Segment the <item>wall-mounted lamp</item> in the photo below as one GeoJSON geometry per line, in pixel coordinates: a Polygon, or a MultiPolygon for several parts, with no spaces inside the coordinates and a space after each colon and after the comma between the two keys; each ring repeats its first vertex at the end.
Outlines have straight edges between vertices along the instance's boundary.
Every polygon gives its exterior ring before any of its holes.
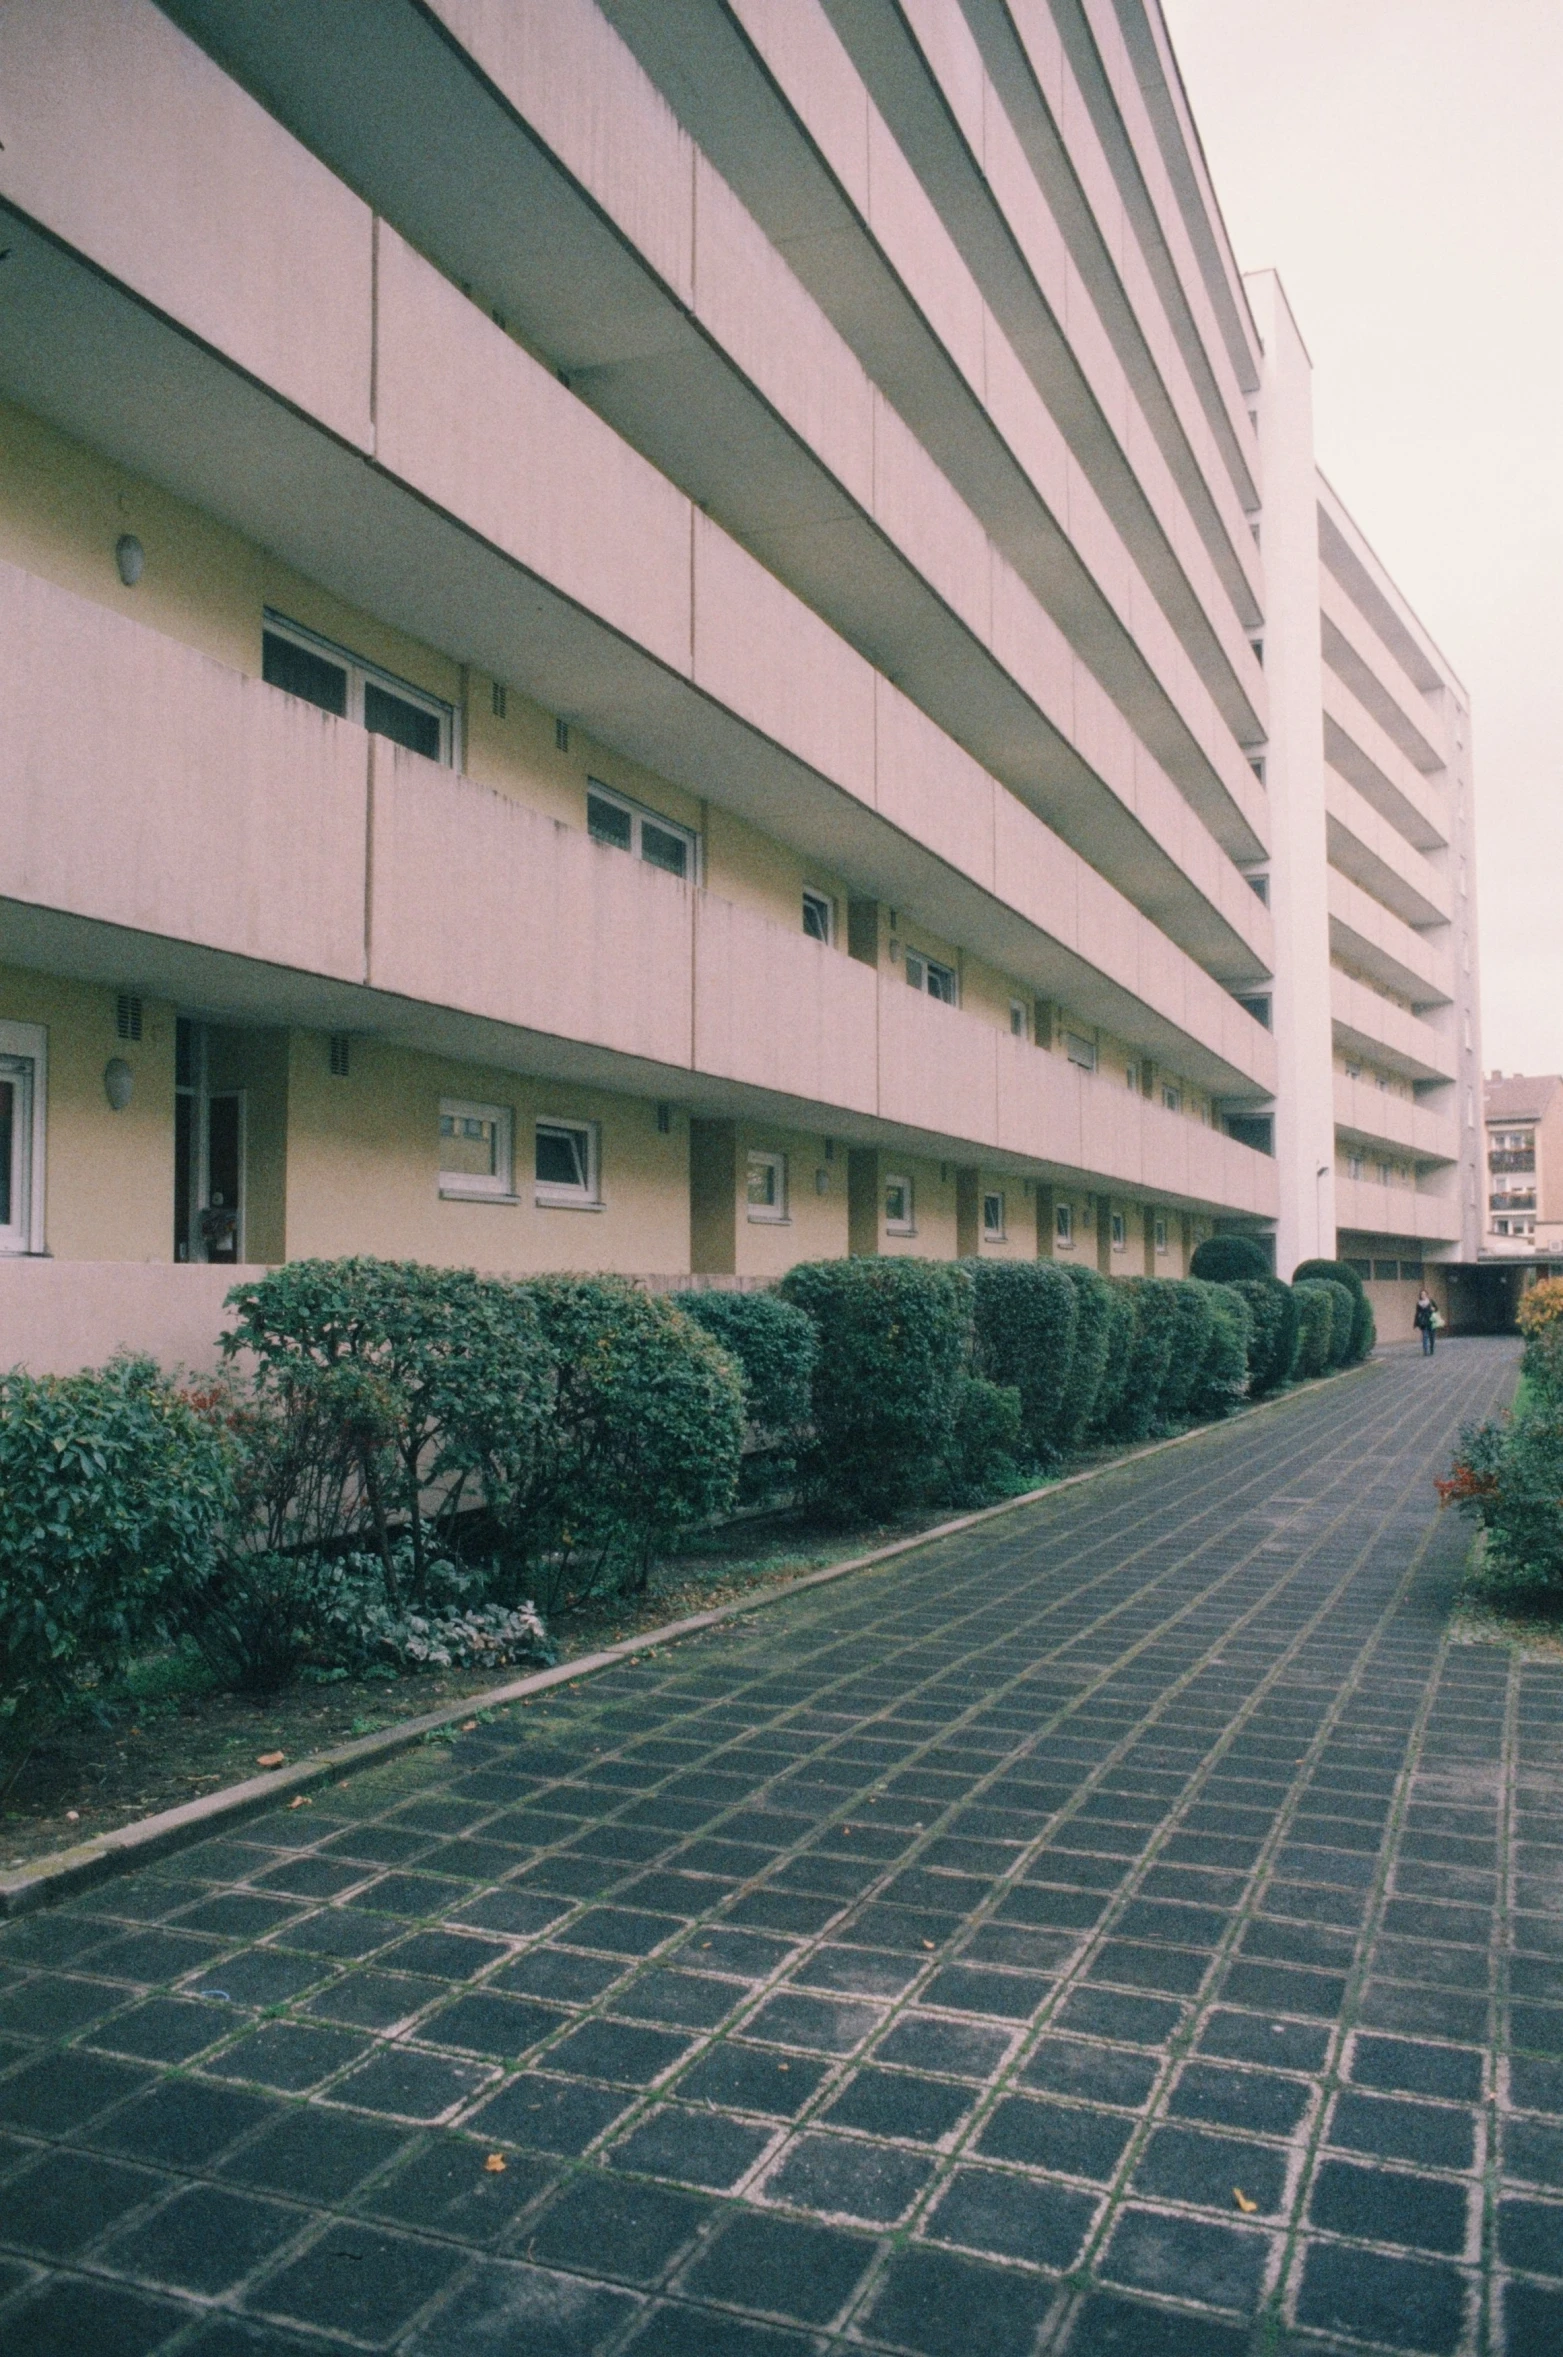
{"type": "Polygon", "coordinates": [[[143,575],[145,563],[145,552],[142,544],[134,534],[124,533],[115,543],[115,560],[121,581],[127,587],[134,587],[143,575]]]}
{"type": "Polygon", "coordinates": [[[134,1078],[132,1068],[126,1060],[120,1057],[113,1057],[106,1064],[103,1077],[105,1095],[112,1110],[116,1113],[122,1112],[130,1104],[133,1092],[134,1078]]]}

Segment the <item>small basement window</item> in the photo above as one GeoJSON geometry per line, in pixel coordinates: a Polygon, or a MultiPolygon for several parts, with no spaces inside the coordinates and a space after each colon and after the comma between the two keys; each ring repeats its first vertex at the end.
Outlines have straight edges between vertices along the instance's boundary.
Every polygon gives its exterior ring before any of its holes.
{"type": "Polygon", "coordinates": [[[611,847],[624,850],[671,875],[692,880],[696,866],[694,834],[589,777],[587,800],[588,828],[594,840],[611,847]]]}
{"type": "Polygon", "coordinates": [[[938,961],[908,949],[905,954],[905,973],[908,984],[941,1002],[953,1006],[958,1003],[958,982],[955,970],[938,961]]]}
{"type": "Polygon", "coordinates": [[[539,1118],[535,1128],[534,1169],[536,1202],[543,1206],[595,1208],[600,1204],[599,1131],[595,1123],[539,1118]]]}
{"type": "Polygon", "coordinates": [[[915,1234],[913,1181],[907,1176],[887,1175],[884,1182],[884,1210],[885,1226],[888,1233],[908,1235],[915,1234]]]}
{"type": "Polygon", "coordinates": [[[1056,1244],[1064,1246],[1073,1246],[1073,1205],[1067,1202],[1061,1202],[1055,1205],[1054,1216],[1054,1235],[1056,1244]]]}
{"type": "Polygon", "coordinates": [[[835,930],[835,904],[829,896],[805,887],[802,893],[802,929],[806,936],[827,945],[833,943],[835,930]]]}
{"type": "Polygon", "coordinates": [[[987,1242],[1002,1242],[1006,1240],[1005,1199],[1003,1192],[988,1192],[983,1195],[983,1235],[987,1242]]]}
{"type": "Polygon", "coordinates": [[[456,757],[453,707],[267,608],[263,618],[263,679],[269,684],[363,727],[431,760],[450,766],[456,757]]]}
{"type": "Polygon", "coordinates": [[[1110,1237],[1112,1250],[1119,1251],[1126,1249],[1127,1236],[1125,1214],[1115,1212],[1110,1215],[1110,1237]]]}
{"type": "Polygon", "coordinates": [[[1169,1249],[1168,1238],[1168,1225],[1165,1217],[1156,1217],[1153,1224],[1153,1238],[1154,1250],[1157,1255],[1166,1255],[1169,1249]]]}
{"type": "Polygon", "coordinates": [[[513,1116],[508,1108],[457,1100],[443,1100],[439,1109],[440,1191],[445,1196],[513,1200],[513,1116]]]}
{"type": "Polygon", "coordinates": [[[747,1154],[746,1176],[747,1217],[752,1222],[781,1224],[788,1220],[786,1155],[770,1151],[752,1151],[747,1154]]]}

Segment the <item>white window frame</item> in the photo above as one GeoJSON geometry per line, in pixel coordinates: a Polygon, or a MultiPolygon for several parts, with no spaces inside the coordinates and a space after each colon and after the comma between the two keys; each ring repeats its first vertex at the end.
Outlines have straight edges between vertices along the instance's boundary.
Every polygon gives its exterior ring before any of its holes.
{"type": "Polygon", "coordinates": [[[272,608],[263,608],[263,635],[276,636],[342,667],[347,675],[345,718],[363,728],[366,685],[375,685],[437,720],[440,732],[439,764],[449,767],[459,767],[457,715],[454,707],[349,649],[300,624],[272,608]]]}
{"type": "Polygon", "coordinates": [[[1073,1204],[1059,1201],[1054,1208],[1054,1244],[1072,1248],[1074,1241],[1073,1204]]]}
{"type": "Polygon", "coordinates": [[[0,1257],[40,1256],[45,1250],[45,1153],[47,1110],[47,1032],[46,1027],[0,1020],[0,1062],[9,1068],[5,1077],[17,1080],[20,1116],[13,1145],[13,1186],[16,1194],[15,1217],[0,1233],[0,1257]]]}
{"type": "Polygon", "coordinates": [[[1026,1040],[1030,1037],[1026,1005],[1022,999],[1012,997],[1009,1002],[1010,1012],[1010,1035],[1021,1040],[1026,1040]]]}
{"type": "Polygon", "coordinates": [[[819,941],[823,946],[834,947],[836,938],[836,904],[833,897],[813,887],[804,886],[801,895],[802,919],[805,937],[819,941]],[[808,919],[811,908],[818,914],[824,930],[811,930],[808,919]]]}
{"type": "Polygon", "coordinates": [[[596,777],[587,776],[587,824],[592,840],[606,848],[627,851],[628,855],[676,881],[692,885],[699,881],[699,838],[693,830],[630,797],[596,777]],[[631,839],[628,845],[613,844],[610,839],[591,830],[590,806],[593,798],[616,808],[630,819],[631,839]],[[685,845],[686,867],[682,876],[646,854],[644,846],[644,831],[646,824],[685,845]]]}
{"type": "Polygon", "coordinates": [[[441,1167],[439,1174],[439,1195],[445,1199],[515,1203],[517,1199],[514,1189],[514,1114],[511,1108],[488,1103],[442,1098],[438,1106],[441,1125],[448,1119],[492,1120],[496,1127],[496,1172],[491,1176],[448,1171],[441,1167]]]}
{"type": "Polygon", "coordinates": [[[932,957],[927,953],[907,948],[904,953],[905,974],[908,984],[936,1001],[954,1007],[960,1005],[960,984],[958,970],[944,961],[932,957]],[[949,984],[948,992],[933,987],[933,978],[936,974],[949,984]]]}
{"type": "Polygon", "coordinates": [[[1130,1062],[1125,1066],[1125,1073],[1126,1085],[1131,1093],[1138,1093],[1140,1086],[1140,1072],[1137,1064],[1130,1062]]]}
{"type": "Polygon", "coordinates": [[[754,1224],[789,1224],[787,1155],[783,1152],[765,1149],[746,1149],[745,1166],[745,1198],[747,1219],[754,1224]],[[755,1203],[749,1195],[750,1181],[757,1170],[769,1170],[774,1176],[774,1194],[772,1203],[755,1203]]]}
{"type": "Polygon", "coordinates": [[[1170,1113],[1179,1114],[1183,1109],[1183,1095],[1180,1087],[1164,1083],[1161,1092],[1163,1109],[1170,1113]]]}
{"type": "Polygon", "coordinates": [[[1165,1216],[1157,1216],[1153,1223],[1153,1250],[1158,1255],[1165,1255],[1169,1252],[1168,1223],[1165,1216]]]}
{"type": "Polygon", "coordinates": [[[1127,1219],[1124,1213],[1110,1212],[1110,1249],[1115,1252],[1127,1250],[1127,1219]]]}
{"type": "Polygon", "coordinates": [[[914,1182],[909,1174],[885,1173],[881,1186],[885,1233],[892,1235],[916,1235],[914,1182]],[[889,1209],[889,1196],[892,1188],[903,1190],[904,1212],[898,1216],[892,1216],[889,1209]]]}
{"type": "Polygon", "coordinates": [[[1082,1034],[1065,1029],[1063,1036],[1063,1041],[1066,1059],[1078,1068],[1093,1073],[1098,1069],[1098,1054],[1096,1042],[1087,1038],[1082,1034]]]}
{"type": "Polygon", "coordinates": [[[1007,1242],[1006,1209],[1005,1193],[1000,1189],[983,1192],[983,1240],[989,1242],[1007,1242]],[[997,1207],[996,1220],[989,1216],[993,1206],[997,1207]]]}
{"type": "Polygon", "coordinates": [[[595,1211],[603,1209],[601,1185],[601,1136],[599,1123],[573,1116],[541,1114],[532,1122],[534,1200],[539,1207],[595,1211]],[[567,1132],[585,1139],[587,1176],[584,1186],[538,1181],[535,1176],[537,1138],[542,1131],[567,1132]]]}

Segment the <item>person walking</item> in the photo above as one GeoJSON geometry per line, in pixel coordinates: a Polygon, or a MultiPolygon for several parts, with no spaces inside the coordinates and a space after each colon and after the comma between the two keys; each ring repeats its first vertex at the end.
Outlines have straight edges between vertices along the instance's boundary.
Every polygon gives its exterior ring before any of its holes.
{"type": "Polygon", "coordinates": [[[1414,1324],[1421,1334],[1423,1355],[1433,1355],[1435,1348],[1436,1327],[1438,1320],[1437,1312],[1431,1297],[1424,1287],[1419,1291],[1414,1314],[1414,1324]]]}

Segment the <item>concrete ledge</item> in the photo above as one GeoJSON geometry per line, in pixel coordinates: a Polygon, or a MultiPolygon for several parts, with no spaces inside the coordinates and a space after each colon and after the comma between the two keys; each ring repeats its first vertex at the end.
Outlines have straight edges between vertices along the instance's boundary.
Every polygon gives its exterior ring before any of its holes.
{"type": "Polygon", "coordinates": [[[0,1875],[0,1921],[36,1911],[273,1808],[276,1804],[411,1749],[453,1724],[600,1673],[611,1666],[830,1582],[892,1563],[906,1555],[1165,1452],[1225,1434],[1246,1419],[1276,1411],[1328,1384],[1363,1378],[1375,1368],[1373,1360],[1238,1410],[1234,1416],[1130,1450],[1085,1470],[725,1605],[665,1624],[582,1657],[468,1696],[464,1700],[109,1832],[0,1875]]]}

